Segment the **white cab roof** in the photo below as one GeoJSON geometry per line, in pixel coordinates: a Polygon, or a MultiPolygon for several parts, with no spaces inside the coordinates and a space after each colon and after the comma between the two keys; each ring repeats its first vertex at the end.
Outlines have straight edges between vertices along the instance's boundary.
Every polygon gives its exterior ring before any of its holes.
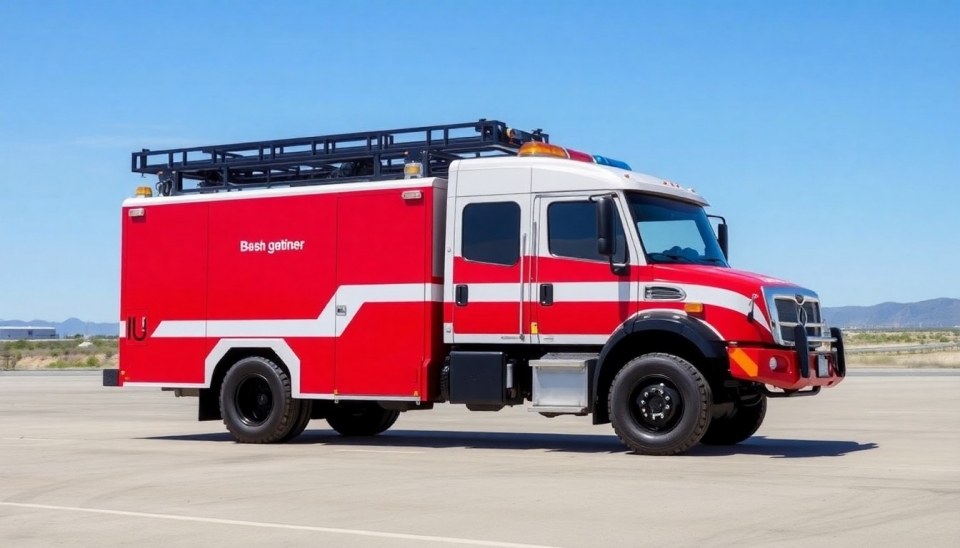
{"type": "Polygon", "coordinates": [[[545,193],[623,191],[638,191],[676,198],[704,206],[710,205],[704,198],[691,189],[685,188],[661,178],[608,166],[567,159],[546,157],[493,157],[454,161],[449,170],[458,174],[456,194],[462,196],[473,196],[532,192],[545,193]],[[489,177],[489,171],[499,172],[496,177],[489,177]]]}

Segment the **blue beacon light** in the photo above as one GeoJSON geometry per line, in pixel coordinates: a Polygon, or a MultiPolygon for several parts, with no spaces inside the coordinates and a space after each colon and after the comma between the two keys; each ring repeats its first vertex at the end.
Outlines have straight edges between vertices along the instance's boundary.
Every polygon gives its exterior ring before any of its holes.
{"type": "Polygon", "coordinates": [[[594,155],[594,159],[597,164],[609,166],[618,168],[630,171],[631,167],[626,163],[618,160],[612,159],[597,155],[594,155]]]}

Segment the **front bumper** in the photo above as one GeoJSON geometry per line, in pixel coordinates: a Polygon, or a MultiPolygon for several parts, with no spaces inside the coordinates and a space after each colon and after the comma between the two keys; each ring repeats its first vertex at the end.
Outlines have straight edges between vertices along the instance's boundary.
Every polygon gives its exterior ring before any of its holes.
{"type": "Polygon", "coordinates": [[[792,347],[782,346],[755,346],[731,345],[727,347],[731,375],[735,378],[780,388],[784,392],[772,392],[765,390],[768,396],[798,396],[818,393],[821,388],[835,386],[845,378],[846,366],[842,334],[838,328],[830,328],[831,337],[822,340],[823,344],[811,349],[808,338],[803,327],[798,326],[795,332],[796,345],[792,347]]]}

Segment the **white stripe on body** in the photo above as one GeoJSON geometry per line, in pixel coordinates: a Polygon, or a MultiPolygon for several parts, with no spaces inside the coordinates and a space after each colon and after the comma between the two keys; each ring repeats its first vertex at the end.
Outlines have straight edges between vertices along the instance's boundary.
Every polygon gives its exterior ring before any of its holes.
{"type": "Polygon", "coordinates": [[[176,320],[162,320],[150,337],[155,338],[194,338],[267,337],[274,338],[297,337],[339,337],[349,325],[361,307],[367,303],[438,302],[442,299],[442,286],[438,284],[372,284],[365,285],[341,286],[326,305],[318,318],[312,319],[195,320],[182,321],[176,320]],[[345,316],[336,316],[338,305],[345,308],[345,316]]]}

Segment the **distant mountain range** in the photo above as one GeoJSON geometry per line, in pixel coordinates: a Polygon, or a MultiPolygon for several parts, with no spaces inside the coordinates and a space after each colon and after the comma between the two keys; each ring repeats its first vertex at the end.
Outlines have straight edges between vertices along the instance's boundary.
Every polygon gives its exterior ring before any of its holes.
{"type": "Polygon", "coordinates": [[[940,298],[912,303],[902,303],[888,302],[870,306],[823,307],[823,318],[832,326],[851,328],[922,328],[945,327],[960,327],[960,299],[940,298]]]}
{"type": "MultiPolygon", "coordinates": [[[[960,327],[960,299],[941,298],[912,303],[902,303],[888,302],[870,306],[825,307],[823,311],[824,318],[832,326],[848,328],[913,328],[960,327]]],[[[10,320],[0,320],[0,326],[26,326],[55,327],[60,336],[71,337],[75,335],[98,336],[118,336],[118,323],[105,323],[85,322],[76,318],[71,318],[61,322],[54,322],[39,320],[30,321],[10,320]]]]}
{"type": "Polygon", "coordinates": [[[14,320],[0,320],[0,326],[19,327],[31,326],[36,327],[55,327],[58,335],[62,337],[71,337],[75,335],[90,336],[117,336],[119,332],[119,322],[111,323],[105,323],[85,322],[76,318],[70,318],[62,322],[54,322],[39,320],[28,321],[14,320]]]}

